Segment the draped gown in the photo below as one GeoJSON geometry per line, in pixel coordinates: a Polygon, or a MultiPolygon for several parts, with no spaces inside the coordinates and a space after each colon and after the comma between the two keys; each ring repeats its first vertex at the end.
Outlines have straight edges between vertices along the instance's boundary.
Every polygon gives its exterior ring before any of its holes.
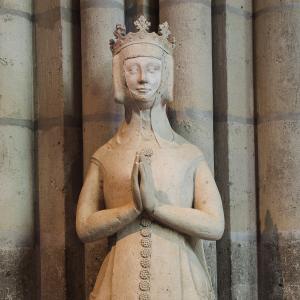
{"type": "MultiPolygon", "coordinates": [[[[208,274],[202,246],[202,241],[178,232],[150,218],[144,212],[134,221],[109,238],[111,243],[111,248],[104,261],[99,272],[94,289],[90,296],[90,300],[134,300],[138,299],[173,300],[214,299],[214,295],[208,274]]],[[[186,141],[182,143],[169,142],[163,147],[150,145],[152,149],[151,166],[156,191],[162,195],[168,205],[186,208],[193,207],[194,195],[194,186],[197,171],[205,161],[201,151],[196,147],[186,141]]],[[[100,185],[106,209],[120,207],[126,203],[132,201],[131,174],[133,164],[137,149],[129,145],[119,144],[115,137],[93,155],[91,163],[96,165],[101,175],[100,185]]],[[[148,146],[144,143],[140,150],[148,146]]],[[[187,213],[186,218],[190,217],[187,213]]]]}

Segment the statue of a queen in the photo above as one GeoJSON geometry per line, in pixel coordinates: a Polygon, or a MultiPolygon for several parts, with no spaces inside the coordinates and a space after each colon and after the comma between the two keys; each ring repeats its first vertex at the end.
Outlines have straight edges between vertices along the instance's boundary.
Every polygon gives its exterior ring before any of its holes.
{"type": "Polygon", "coordinates": [[[201,151],[172,130],[166,114],[166,104],[173,99],[173,59],[172,54],[174,46],[167,23],[161,24],[158,33],[148,31],[150,23],[142,16],[134,22],[138,32],[126,34],[124,26],[117,25],[114,34],[116,39],[110,42],[113,55],[113,83],[115,100],[125,106],[125,119],[114,137],[95,152],[92,158],[79,199],[76,224],[78,234],[82,241],[89,242],[109,237],[111,247],[102,265],[93,290],[90,296],[90,300],[147,300],[176,300],[215,299],[208,272],[202,245],[202,239],[215,240],[221,238],[224,228],[224,219],[221,199],[213,177],[201,151]]]}

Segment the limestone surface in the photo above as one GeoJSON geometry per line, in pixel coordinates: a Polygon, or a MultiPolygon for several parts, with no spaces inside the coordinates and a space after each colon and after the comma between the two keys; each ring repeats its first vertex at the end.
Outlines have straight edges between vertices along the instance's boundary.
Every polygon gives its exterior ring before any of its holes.
{"type": "Polygon", "coordinates": [[[208,273],[201,240],[216,240],[221,237],[224,229],[224,219],[221,199],[213,177],[202,153],[199,149],[174,132],[169,123],[166,113],[166,104],[173,99],[173,61],[172,56],[174,41],[170,35],[167,23],[160,25],[159,33],[148,33],[149,23],[143,16],[135,22],[138,32],[126,34],[125,27],[118,25],[115,32],[116,40],[110,41],[113,54],[113,79],[115,100],[124,104],[125,110],[125,119],[115,136],[108,142],[97,150],[92,157],[79,200],[76,223],[78,235],[85,242],[93,242],[105,237],[109,238],[110,250],[101,268],[90,299],[211,299],[215,298],[208,273]]]}

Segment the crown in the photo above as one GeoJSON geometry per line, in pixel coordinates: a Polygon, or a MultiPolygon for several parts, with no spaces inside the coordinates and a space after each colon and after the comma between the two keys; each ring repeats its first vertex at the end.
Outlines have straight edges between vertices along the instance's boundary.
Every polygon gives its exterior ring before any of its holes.
{"type": "Polygon", "coordinates": [[[141,15],[134,23],[137,30],[137,33],[132,32],[126,33],[126,26],[118,24],[114,32],[115,39],[110,39],[110,48],[114,56],[118,53],[124,48],[130,45],[143,43],[147,44],[151,44],[159,47],[166,52],[170,54],[175,47],[175,38],[171,36],[168,23],[164,22],[165,23],[159,25],[158,34],[154,32],[149,33],[148,31],[151,24],[145,17],[146,16],[141,15]]]}

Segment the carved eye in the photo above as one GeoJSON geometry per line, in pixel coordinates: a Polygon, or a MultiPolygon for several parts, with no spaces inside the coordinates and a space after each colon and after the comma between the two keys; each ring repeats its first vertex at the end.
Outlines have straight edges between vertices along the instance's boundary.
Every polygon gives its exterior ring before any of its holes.
{"type": "Polygon", "coordinates": [[[125,69],[126,73],[129,73],[130,75],[134,75],[138,73],[139,69],[137,64],[127,64],[126,66],[125,64],[125,69]]]}
{"type": "Polygon", "coordinates": [[[131,66],[128,70],[128,71],[131,75],[135,75],[138,71],[138,67],[136,66],[131,66]]]}
{"type": "Polygon", "coordinates": [[[160,71],[160,65],[156,64],[149,64],[147,67],[147,71],[150,73],[154,73],[160,71]]]}

